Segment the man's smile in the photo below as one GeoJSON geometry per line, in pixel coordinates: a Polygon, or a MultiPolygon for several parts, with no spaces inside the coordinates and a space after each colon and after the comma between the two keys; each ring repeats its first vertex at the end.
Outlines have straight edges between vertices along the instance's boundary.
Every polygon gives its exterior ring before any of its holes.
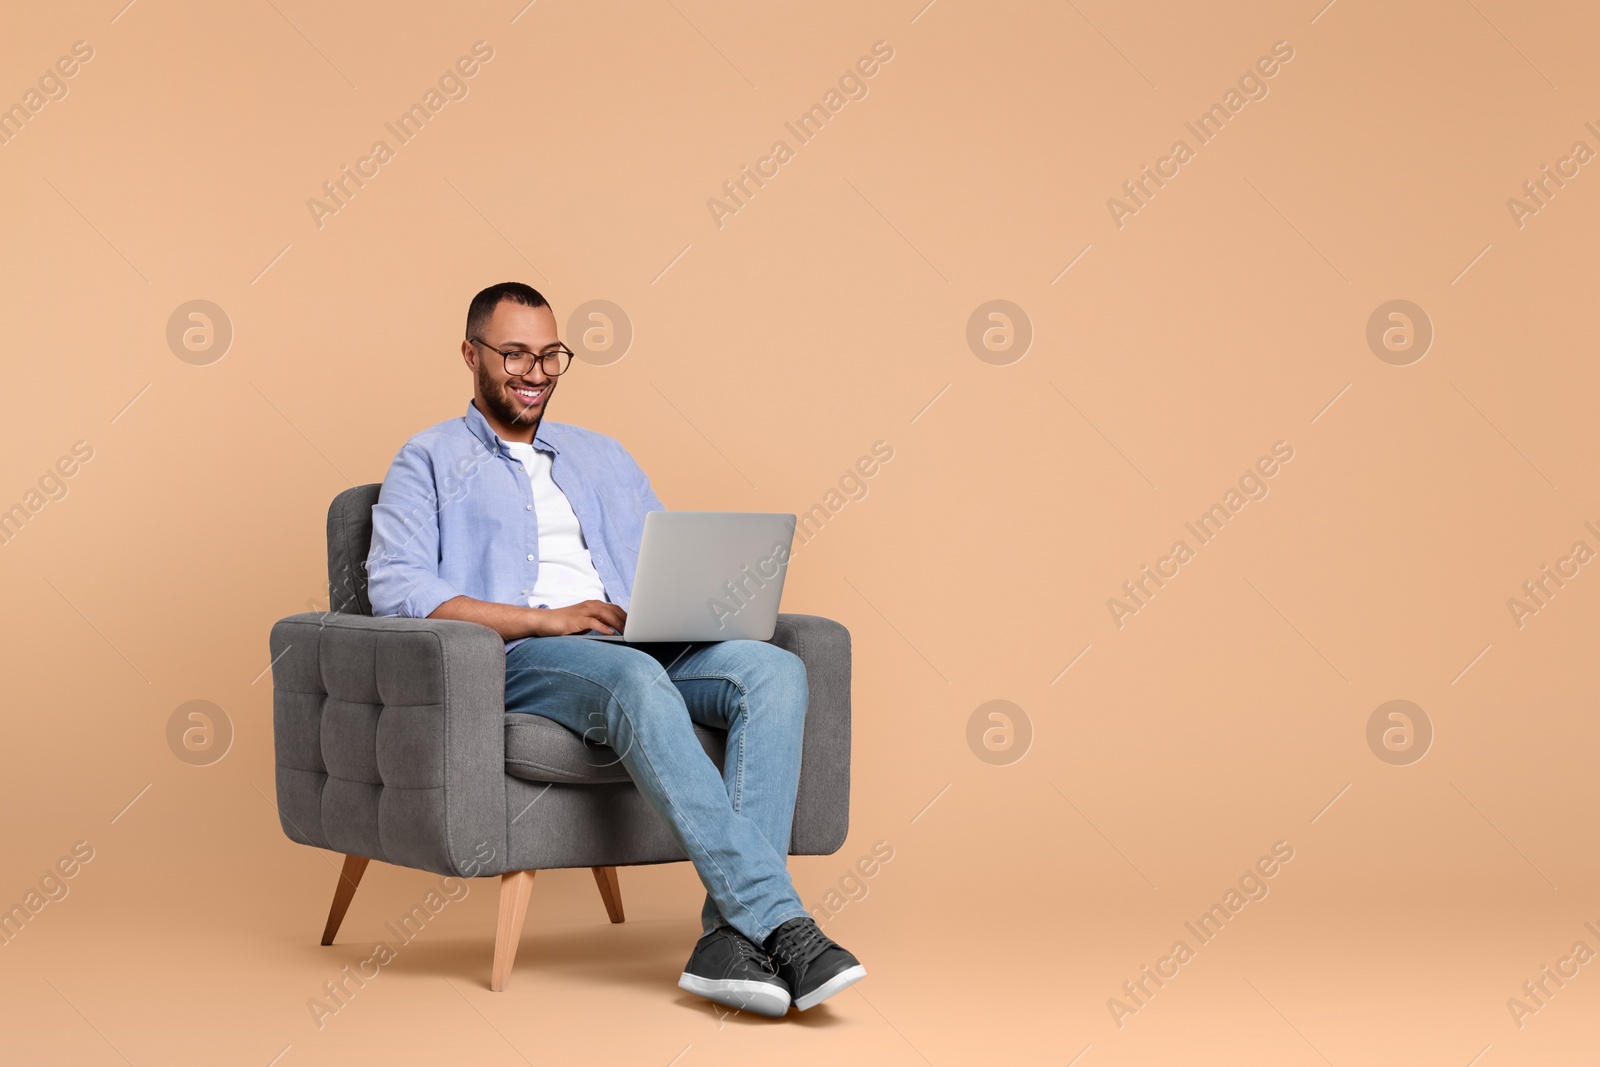
{"type": "Polygon", "coordinates": [[[530,406],[543,400],[549,391],[550,383],[545,383],[537,386],[520,382],[510,382],[507,387],[526,404],[530,406]]]}

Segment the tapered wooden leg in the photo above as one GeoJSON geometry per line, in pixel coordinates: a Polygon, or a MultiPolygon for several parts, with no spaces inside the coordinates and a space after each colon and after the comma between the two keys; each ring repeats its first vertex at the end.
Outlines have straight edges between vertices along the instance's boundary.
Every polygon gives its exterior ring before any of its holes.
{"type": "Polygon", "coordinates": [[[515,871],[503,874],[501,889],[495,951],[492,970],[491,989],[496,992],[505,990],[511,973],[522,932],[534,875],[534,871],[515,871]]]}
{"type": "Polygon", "coordinates": [[[611,866],[591,867],[611,922],[615,924],[624,922],[625,918],[616,868],[611,866]]]}
{"type": "Polygon", "coordinates": [[[321,942],[323,946],[332,945],[369,861],[368,857],[346,855],[321,942]]]}

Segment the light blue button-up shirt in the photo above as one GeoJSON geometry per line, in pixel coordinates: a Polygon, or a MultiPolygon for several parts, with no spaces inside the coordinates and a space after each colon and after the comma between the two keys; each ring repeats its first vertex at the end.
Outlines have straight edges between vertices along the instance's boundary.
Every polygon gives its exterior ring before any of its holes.
{"type": "MultiPolygon", "coordinates": [[[[368,593],[373,615],[423,618],[457,595],[526,607],[538,575],[538,522],[530,483],[524,469],[470,401],[465,416],[437,424],[409,439],[392,462],[373,510],[373,534],[367,563],[368,593]]],[[[542,418],[532,445],[553,455],[551,477],[572,506],[609,601],[627,610],[647,512],[665,509],[642,470],[620,443],[607,435],[542,418]]]]}

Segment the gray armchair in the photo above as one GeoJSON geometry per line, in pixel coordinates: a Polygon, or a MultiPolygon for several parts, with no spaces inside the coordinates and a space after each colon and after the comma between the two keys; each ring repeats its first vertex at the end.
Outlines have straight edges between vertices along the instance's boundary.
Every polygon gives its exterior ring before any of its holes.
{"type": "MultiPolygon", "coordinates": [[[[290,840],[346,854],[321,943],[331,945],[370,859],[451,876],[501,876],[501,898],[491,988],[503,990],[512,968],[535,870],[590,866],[612,923],[624,921],[616,867],[688,859],[611,751],[542,716],[504,713],[504,645],[494,630],[460,621],[371,616],[364,573],[379,485],[369,484],[339,493],[327,513],[330,612],[289,615],[270,631],[277,800],[282,828],[290,840]]],[[[772,642],[797,654],[806,664],[810,693],[790,854],[827,855],[842,847],[848,828],[851,650],[849,632],[840,624],[817,616],[781,614],[772,642]]],[[[725,732],[697,725],[693,728],[711,760],[721,769],[725,732]]]]}

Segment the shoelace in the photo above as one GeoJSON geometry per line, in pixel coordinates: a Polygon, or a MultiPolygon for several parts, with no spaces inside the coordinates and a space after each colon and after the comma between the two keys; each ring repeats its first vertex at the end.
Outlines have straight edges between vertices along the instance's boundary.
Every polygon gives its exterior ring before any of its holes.
{"type": "Polygon", "coordinates": [[[760,948],[747,938],[736,934],[731,939],[736,943],[736,951],[741,957],[749,959],[758,965],[762,971],[772,971],[772,964],[768,957],[760,948]]]}
{"type": "Polygon", "coordinates": [[[785,962],[803,972],[809,964],[834,944],[814,924],[802,923],[787,930],[777,939],[772,956],[774,962],[785,962]]]}

